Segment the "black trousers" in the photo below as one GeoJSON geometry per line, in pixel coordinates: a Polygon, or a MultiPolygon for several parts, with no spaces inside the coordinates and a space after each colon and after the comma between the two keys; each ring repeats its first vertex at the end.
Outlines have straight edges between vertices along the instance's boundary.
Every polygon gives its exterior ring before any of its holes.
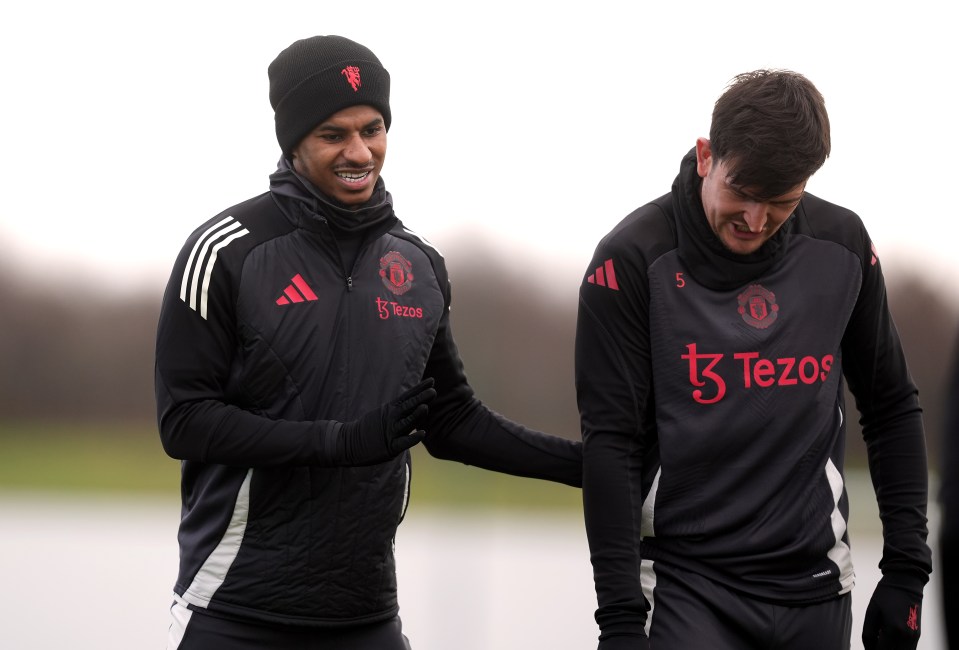
{"type": "Polygon", "coordinates": [[[651,648],[659,650],[767,650],[772,647],[781,650],[849,650],[852,624],[851,594],[847,593],[832,600],[805,606],[782,606],[754,600],[694,573],[660,563],[643,562],[644,593],[652,605],[648,627],[651,648]],[[652,586],[652,600],[648,591],[652,586]]]}
{"type": "Polygon", "coordinates": [[[287,626],[274,626],[252,622],[241,622],[224,618],[202,611],[190,611],[180,604],[173,604],[174,619],[167,650],[406,650],[410,650],[409,642],[402,632],[401,620],[397,617],[383,622],[346,628],[314,628],[287,626]]]}

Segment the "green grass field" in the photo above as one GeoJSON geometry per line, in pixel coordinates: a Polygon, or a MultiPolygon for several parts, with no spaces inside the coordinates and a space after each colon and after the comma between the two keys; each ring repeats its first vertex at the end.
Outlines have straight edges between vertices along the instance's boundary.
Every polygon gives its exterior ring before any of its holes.
{"type": "MultiPolygon", "coordinates": [[[[27,423],[0,424],[0,490],[17,491],[144,493],[176,499],[179,493],[179,463],[164,454],[155,428],[147,425],[89,424],[78,425],[27,423]]],[[[421,446],[414,449],[412,489],[413,503],[418,507],[488,508],[577,513],[581,511],[581,495],[578,489],[537,480],[522,479],[432,458],[421,446]]]]}
{"type": "MultiPolygon", "coordinates": [[[[95,492],[105,494],[146,494],[157,497],[179,498],[179,463],[164,454],[155,428],[148,425],[86,424],[74,427],[62,424],[0,423],[0,491],[95,492]]],[[[432,458],[421,445],[413,450],[412,505],[418,509],[431,507],[475,510],[492,509],[564,514],[582,517],[581,490],[544,481],[518,478],[432,458]]],[[[878,530],[879,523],[872,487],[865,469],[848,467],[847,486],[854,512],[850,525],[855,528],[878,530]]]]}

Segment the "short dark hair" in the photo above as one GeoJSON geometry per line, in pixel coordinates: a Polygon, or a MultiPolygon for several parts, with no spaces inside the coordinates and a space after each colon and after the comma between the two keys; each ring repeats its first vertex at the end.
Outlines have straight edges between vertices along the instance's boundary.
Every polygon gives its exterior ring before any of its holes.
{"type": "Polygon", "coordinates": [[[750,189],[760,198],[767,199],[780,196],[805,181],[822,166],[830,152],[830,125],[823,97],[813,84],[802,75],[791,71],[763,69],[736,75],[714,106],[710,131],[710,147],[715,161],[726,161],[731,172],[730,183],[750,189]]]}

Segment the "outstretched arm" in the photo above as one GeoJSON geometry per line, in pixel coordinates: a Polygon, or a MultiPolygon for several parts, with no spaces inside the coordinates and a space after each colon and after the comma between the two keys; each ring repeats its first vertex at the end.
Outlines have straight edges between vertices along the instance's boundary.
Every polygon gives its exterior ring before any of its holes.
{"type": "Polygon", "coordinates": [[[440,324],[424,374],[435,379],[436,399],[432,402],[425,426],[426,434],[424,445],[433,456],[517,476],[549,480],[577,487],[582,484],[582,443],[533,430],[512,421],[490,410],[476,397],[466,378],[464,368],[451,333],[448,310],[440,324]]]}

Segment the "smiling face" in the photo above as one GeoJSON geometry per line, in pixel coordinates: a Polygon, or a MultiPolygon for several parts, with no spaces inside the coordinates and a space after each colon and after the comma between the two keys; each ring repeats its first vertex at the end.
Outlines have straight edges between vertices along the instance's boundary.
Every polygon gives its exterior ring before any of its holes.
{"type": "Polygon", "coordinates": [[[701,199],[708,223],[723,245],[731,252],[744,255],[755,252],[779,230],[796,208],[803,195],[806,182],[793,187],[783,194],[770,198],[758,198],[756,188],[740,187],[730,183],[731,171],[726,161],[717,159],[713,156],[708,139],[700,138],[696,141],[697,171],[702,180],[701,199]]]}
{"type": "Polygon", "coordinates": [[[314,184],[324,194],[348,206],[358,207],[370,199],[385,159],[387,141],[385,124],[381,112],[363,104],[341,110],[328,118],[311,131],[292,152],[292,161],[295,170],[314,184]]]}

